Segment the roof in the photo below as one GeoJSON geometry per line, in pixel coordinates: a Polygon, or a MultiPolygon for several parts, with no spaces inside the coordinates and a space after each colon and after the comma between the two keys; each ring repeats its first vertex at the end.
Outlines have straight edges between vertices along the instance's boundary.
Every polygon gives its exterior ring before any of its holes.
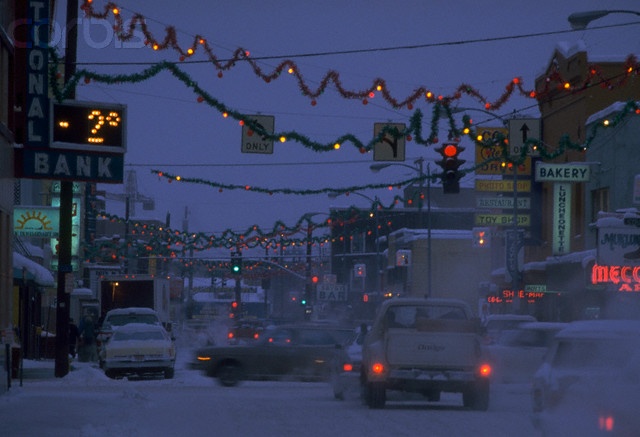
{"type": "Polygon", "coordinates": [[[640,342],[640,320],[585,320],[570,323],[566,328],[562,330],[557,334],[557,338],[621,338],[619,339],[632,338],[640,342]]]}
{"type": "Polygon", "coordinates": [[[121,308],[109,310],[106,315],[127,314],[157,314],[157,312],[151,308],[141,307],[130,307],[126,308],[121,308]]]}
{"type": "MultiPolygon", "coordinates": [[[[43,266],[16,252],[13,252],[13,270],[23,270],[33,276],[33,281],[38,285],[51,287],[55,285],[54,277],[50,270],[47,269],[43,266]]],[[[14,279],[16,276],[14,271],[14,273],[14,279]]]]}

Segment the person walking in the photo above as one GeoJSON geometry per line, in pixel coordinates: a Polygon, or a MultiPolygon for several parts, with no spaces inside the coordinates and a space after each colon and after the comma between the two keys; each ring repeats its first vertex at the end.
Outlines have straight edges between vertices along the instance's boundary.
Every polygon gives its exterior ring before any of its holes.
{"type": "Polygon", "coordinates": [[[71,317],[69,320],[69,354],[72,358],[76,358],[77,349],[77,345],[79,338],[80,332],[78,327],[71,317]]]}
{"type": "Polygon", "coordinates": [[[79,357],[79,361],[84,362],[93,362],[98,361],[96,339],[96,328],[92,315],[87,314],[81,322],[79,329],[80,338],[79,357]]]}

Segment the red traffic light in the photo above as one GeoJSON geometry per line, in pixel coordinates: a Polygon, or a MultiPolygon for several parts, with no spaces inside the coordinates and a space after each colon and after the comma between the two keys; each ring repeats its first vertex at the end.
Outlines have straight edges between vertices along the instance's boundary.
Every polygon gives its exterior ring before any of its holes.
{"type": "Polygon", "coordinates": [[[453,144],[447,144],[443,146],[442,150],[442,154],[447,157],[454,157],[459,153],[459,149],[457,145],[453,144]]]}
{"type": "Polygon", "coordinates": [[[319,277],[317,275],[313,275],[311,279],[313,284],[317,284],[319,281],[319,277]]]}

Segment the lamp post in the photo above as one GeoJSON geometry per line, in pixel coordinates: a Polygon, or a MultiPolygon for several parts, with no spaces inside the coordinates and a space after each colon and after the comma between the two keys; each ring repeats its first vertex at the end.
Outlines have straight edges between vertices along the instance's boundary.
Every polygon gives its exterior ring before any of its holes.
{"type": "MultiPolygon", "coordinates": [[[[383,288],[383,276],[380,255],[379,228],[379,214],[375,212],[375,263],[377,271],[378,278],[378,293],[382,294],[383,288]]],[[[372,198],[366,195],[356,192],[352,192],[349,194],[353,194],[368,200],[373,205],[379,203],[379,197],[372,198]]],[[[329,193],[327,197],[334,199],[338,197],[342,193],[329,193]]]]}
{"type": "Polygon", "coordinates": [[[432,237],[431,232],[432,228],[431,217],[431,180],[430,163],[427,163],[427,174],[424,173],[424,158],[420,157],[414,161],[415,167],[407,164],[399,163],[388,163],[372,164],[370,167],[371,171],[376,172],[393,165],[406,167],[418,172],[420,179],[420,193],[418,207],[419,226],[422,226],[422,210],[423,206],[422,199],[422,191],[423,191],[425,176],[427,180],[427,232],[428,246],[427,263],[428,270],[427,293],[427,297],[432,296],[432,237]]]}
{"type": "Polygon", "coordinates": [[[328,215],[327,213],[317,212],[307,213],[302,217],[307,221],[306,240],[305,286],[305,296],[306,304],[304,310],[305,319],[310,317],[310,306],[312,290],[312,274],[311,276],[312,268],[312,245],[313,229],[311,219],[314,216],[323,214],[328,215]]]}
{"type": "Polygon", "coordinates": [[[573,13],[569,15],[568,20],[570,24],[572,29],[577,30],[583,30],[587,27],[590,22],[601,18],[607,15],[614,13],[632,14],[635,15],[640,16],[640,11],[622,10],[594,10],[592,11],[588,11],[573,13]]]}

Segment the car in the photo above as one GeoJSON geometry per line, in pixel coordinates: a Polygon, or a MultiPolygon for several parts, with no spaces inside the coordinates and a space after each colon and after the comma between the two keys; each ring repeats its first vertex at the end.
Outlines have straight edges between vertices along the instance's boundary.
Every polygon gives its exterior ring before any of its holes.
{"type": "Polygon", "coordinates": [[[116,328],[104,346],[101,352],[101,360],[105,375],[111,378],[130,375],[144,376],[150,374],[161,374],[167,379],[173,378],[176,358],[176,350],[174,342],[169,333],[161,325],[138,323],[131,323],[116,328]]]}
{"type": "Polygon", "coordinates": [[[533,424],[544,435],[636,435],[640,426],[640,417],[637,413],[637,406],[640,402],[640,320],[590,320],[573,322],[557,334],[542,364],[534,376],[532,387],[533,424]]]}
{"type": "Polygon", "coordinates": [[[340,400],[344,400],[347,393],[360,393],[360,376],[362,361],[362,346],[369,327],[365,324],[356,330],[353,340],[346,344],[337,346],[331,368],[330,384],[335,398],[340,400]]]}
{"type": "Polygon", "coordinates": [[[113,332],[114,328],[132,323],[141,323],[145,324],[162,325],[158,314],[154,309],[143,307],[128,307],[109,310],[106,314],[98,330],[97,339],[98,354],[99,354],[103,344],[108,341],[113,332]]]}
{"type": "Polygon", "coordinates": [[[545,354],[552,342],[557,332],[568,326],[566,322],[523,322],[513,329],[503,330],[495,342],[486,346],[487,355],[493,370],[492,381],[498,383],[530,383],[534,374],[541,364],[545,354]]]}
{"type": "Polygon", "coordinates": [[[265,328],[265,321],[254,318],[245,318],[239,320],[232,325],[227,334],[227,339],[230,344],[237,344],[245,342],[252,341],[259,339],[265,328]]]}
{"type": "Polygon", "coordinates": [[[491,344],[495,342],[500,335],[501,331],[508,329],[512,329],[525,322],[534,322],[538,320],[535,317],[530,315],[514,314],[490,314],[483,323],[484,337],[484,344],[491,344]]]}
{"type": "Polygon", "coordinates": [[[337,346],[348,342],[354,335],[353,329],[326,325],[311,325],[301,324],[277,326],[267,329],[259,339],[251,343],[234,345],[202,347],[196,350],[191,367],[202,371],[207,375],[218,379],[220,384],[227,387],[236,386],[241,380],[282,380],[327,381],[330,374],[330,366],[337,346]]]}

